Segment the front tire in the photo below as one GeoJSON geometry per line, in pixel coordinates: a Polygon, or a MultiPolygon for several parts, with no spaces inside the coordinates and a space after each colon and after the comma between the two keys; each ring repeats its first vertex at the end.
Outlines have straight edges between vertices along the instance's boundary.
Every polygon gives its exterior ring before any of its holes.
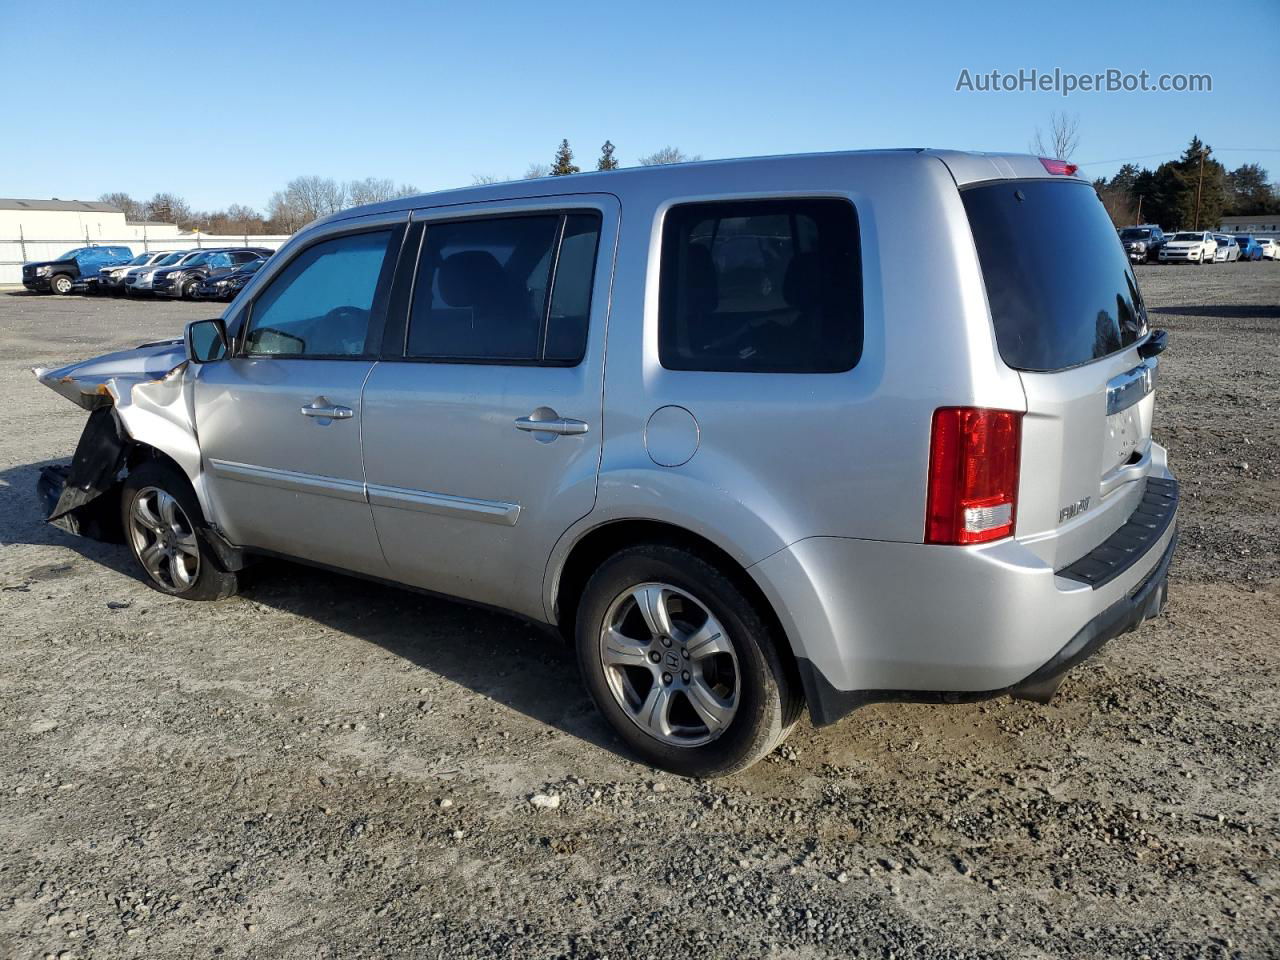
{"type": "Polygon", "coordinates": [[[194,300],[197,299],[196,291],[200,281],[198,280],[191,280],[182,287],[180,295],[182,299],[194,300]]]}
{"type": "Polygon", "coordinates": [[[223,570],[204,539],[203,532],[207,525],[193,490],[185,475],[169,464],[153,460],[142,464],[125,479],[121,496],[122,518],[126,540],[135,559],[146,574],[149,585],[162,592],[190,600],[220,600],[234,595],[239,584],[236,574],[223,570]]]}
{"type": "Polygon", "coordinates": [[[50,288],[52,292],[58,295],[68,295],[72,292],[73,284],[73,279],[68,275],[64,274],[60,274],[53,277],[50,282],[50,288]]]}
{"type": "Polygon", "coordinates": [[[648,763],[683,776],[710,778],[727,775],[749,767],[771,752],[786,736],[799,718],[804,700],[780,656],[780,641],[755,603],[731,577],[703,556],[681,547],[653,544],[624,549],[604,562],[586,584],[576,619],[576,644],[580,669],[593,700],[621,738],[648,763]]]}

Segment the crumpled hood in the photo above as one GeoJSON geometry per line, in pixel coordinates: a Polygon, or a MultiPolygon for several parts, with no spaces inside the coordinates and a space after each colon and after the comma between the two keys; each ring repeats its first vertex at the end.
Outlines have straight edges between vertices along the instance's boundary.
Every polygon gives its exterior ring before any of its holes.
{"type": "Polygon", "coordinates": [[[132,349],[108,354],[55,369],[33,368],[33,373],[41,383],[86,409],[92,410],[113,403],[123,386],[131,388],[134,383],[162,380],[186,364],[185,346],[181,339],[147,343],[132,349]]]}

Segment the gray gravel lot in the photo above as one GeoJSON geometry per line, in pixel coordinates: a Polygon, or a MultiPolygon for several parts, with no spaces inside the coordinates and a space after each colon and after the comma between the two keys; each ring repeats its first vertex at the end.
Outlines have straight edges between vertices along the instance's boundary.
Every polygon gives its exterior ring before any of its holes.
{"type": "Polygon", "coordinates": [[[1007,701],[961,706],[882,705],[862,710],[831,729],[800,728],[780,751],[746,774],[710,783],[680,780],[633,763],[590,708],[569,651],[518,620],[277,561],[256,567],[242,598],[191,605],[148,590],[121,547],[76,539],[42,523],[33,490],[39,465],[70,459],[85,413],[36,383],[27,370],[181,332],[184,321],[217,313],[210,306],[0,294],[0,868],[0,957],[918,957],[1280,957],[1280,692],[1280,518],[1280,263],[1141,268],[1140,281],[1158,324],[1172,331],[1157,402],[1157,432],[1185,486],[1182,537],[1167,614],[1073,673],[1050,707],[1007,701]]]}

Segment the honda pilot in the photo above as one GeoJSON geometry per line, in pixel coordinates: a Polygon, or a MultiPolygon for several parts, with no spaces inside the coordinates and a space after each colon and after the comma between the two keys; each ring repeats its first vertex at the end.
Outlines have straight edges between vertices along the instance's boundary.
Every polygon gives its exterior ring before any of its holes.
{"type": "Polygon", "coordinates": [[[1163,608],[1179,489],[1151,429],[1164,331],[1153,331],[1130,261],[1094,189],[1067,163],[1027,156],[907,150],[693,163],[477,187],[346,210],[303,229],[252,277],[221,318],[190,323],[184,337],[36,374],[48,386],[93,411],[72,466],[46,468],[39,482],[52,520],[67,529],[107,537],[114,527],[155,589],[197,601],[229,597],[252,556],[285,556],[509,611],[559,629],[575,645],[582,682],[617,735],[646,762],[686,775],[722,776],[769,754],[805,712],[820,726],[874,701],[958,702],[1005,695],[1047,702],[1068,670],[1163,608]]]}

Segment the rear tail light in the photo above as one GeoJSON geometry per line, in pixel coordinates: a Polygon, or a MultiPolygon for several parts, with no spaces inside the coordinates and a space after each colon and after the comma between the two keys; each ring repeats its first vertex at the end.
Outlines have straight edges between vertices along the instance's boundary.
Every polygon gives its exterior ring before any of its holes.
{"type": "Polygon", "coordinates": [[[1070,163],[1064,160],[1041,157],[1040,161],[1048,173],[1055,175],[1071,176],[1075,174],[1079,168],[1077,164],[1070,163]]]}
{"type": "Polygon", "coordinates": [[[933,415],[927,499],[925,539],[926,543],[961,545],[982,543],[1013,535],[1016,512],[1022,413],[978,408],[953,407],[937,409],[933,415]]]}

